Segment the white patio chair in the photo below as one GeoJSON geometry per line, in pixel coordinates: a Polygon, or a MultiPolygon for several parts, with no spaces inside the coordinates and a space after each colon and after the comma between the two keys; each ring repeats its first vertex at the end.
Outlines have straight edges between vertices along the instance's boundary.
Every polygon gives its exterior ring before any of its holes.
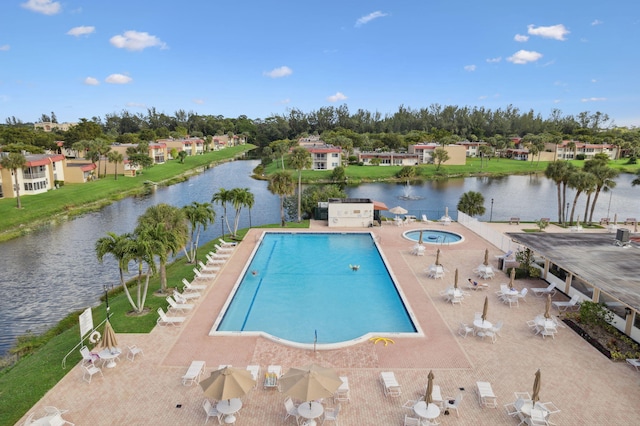
{"type": "Polygon", "coordinates": [[[403,403],[402,407],[405,408],[413,410],[414,407],[417,402],[417,400],[408,400],[403,403]]]}
{"type": "Polygon", "coordinates": [[[397,381],[393,372],[380,372],[380,378],[382,383],[384,387],[384,392],[385,396],[395,397],[399,397],[401,394],[401,387],[397,381]]]}
{"type": "Polygon", "coordinates": [[[499,336],[504,323],[503,322],[502,320],[499,320],[491,329],[492,332],[499,336]]]}
{"type": "Polygon", "coordinates": [[[287,397],[284,402],[286,413],[284,417],[283,421],[285,421],[290,417],[295,417],[296,421],[296,424],[299,424],[299,421],[300,417],[296,406],[293,401],[290,397],[287,397]]]}
{"type": "Polygon", "coordinates": [[[463,398],[463,394],[459,393],[457,396],[453,402],[454,403],[449,402],[452,400],[450,398],[446,398],[444,402],[444,409],[447,410],[455,410],[457,418],[459,415],[458,409],[463,398]]]}
{"type": "MultiPolygon", "coordinates": [[[[195,284],[191,283],[184,278],[182,280],[182,284],[184,285],[183,292],[186,291],[194,291],[205,290],[207,287],[207,285],[201,284],[195,284]]],[[[217,274],[211,274],[214,276],[217,274]]]]}
{"type": "Polygon", "coordinates": [[[460,323],[459,327],[458,332],[459,335],[466,338],[467,337],[469,333],[474,334],[474,328],[464,323],[460,323]]]}
{"type": "Polygon", "coordinates": [[[340,405],[339,403],[334,407],[330,407],[325,409],[322,424],[324,424],[326,420],[327,421],[332,421],[336,423],[337,424],[338,417],[340,409],[340,405]]]}
{"type": "Polygon", "coordinates": [[[75,424],[66,420],[61,417],[61,414],[56,414],[50,419],[49,420],[48,425],[53,426],[61,426],[66,425],[75,426],[75,424]]]}
{"type": "Polygon", "coordinates": [[[497,339],[496,336],[496,335],[493,331],[489,330],[483,330],[476,332],[476,336],[482,337],[483,341],[485,337],[489,337],[491,339],[492,343],[495,343],[497,339]]]}
{"type": "Polygon", "coordinates": [[[223,424],[222,421],[222,413],[219,412],[210,402],[210,401],[205,399],[203,402],[203,408],[207,416],[205,423],[207,423],[210,417],[214,417],[218,419],[219,424],[223,424]]]}
{"type": "Polygon", "coordinates": [[[82,364],[85,365],[94,365],[95,361],[100,359],[98,355],[91,352],[87,347],[88,346],[84,346],[80,348],[80,352],[82,356],[82,364]]]}
{"type": "Polygon", "coordinates": [[[556,283],[552,283],[547,286],[548,287],[542,288],[531,288],[532,291],[536,297],[541,297],[550,294],[551,296],[555,295],[556,291],[556,283]]]}
{"type": "Polygon", "coordinates": [[[412,417],[407,415],[405,415],[404,424],[402,425],[407,426],[421,426],[421,422],[419,418],[412,417]]]}
{"type": "Polygon", "coordinates": [[[531,395],[527,392],[514,392],[514,394],[516,399],[531,400],[531,395]]]}
{"type": "Polygon", "coordinates": [[[560,311],[566,311],[570,309],[577,308],[579,308],[579,295],[574,295],[571,299],[571,300],[567,302],[561,301],[556,301],[552,302],[552,305],[558,309],[560,311]]]}
{"type": "Polygon", "coordinates": [[[161,309],[163,308],[158,308],[157,313],[158,311],[159,317],[157,320],[157,324],[162,325],[176,325],[180,324],[184,322],[186,318],[184,317],[175,317],[167,316],[163,310],[161,309]]]}
{"type": "Polygon", "coordinates": [[[179,303],[188,303],[188,300],[193,300],[199,298],[201,294],[198,292],[192,292],[180,293],[175,289],[174,288],[173,295],[174,299],[179,303]]]}
{"type": "Polygon", "coordinates": [[[511,296],[512,295],[506,295],[505,298],[505,303],[508,303],[510,308],[514,305],[518,307],[519,307],[519,295],[515,295],[511,296]]]}
{"type": "Polygon", "coordinates": [[[636,371],[640,371],[640,359],[626,359],[626,362],[630,365],[636,369],[636,371]]]}
{"type": "Polygon", "coordinates": [[[187,310],[189,310],[193,309],[194,305],[192,304],[182,303],[178,303],[170,296],[166,296],[166,300],[169,304],[169,310],[176,311],[183,313],[187,310]]]}
{"type": "Polygon", "coordinates": [[[103,378],[103,375],[102,370],[98,367],[94,365],[82,365],[83,370],[83,380],[88,381],[86,382],[90,383],[94,374],[100,374],[103,378]]]}
{"type": "Polygon", "coordinates": [[[520,300],[524,302],[526,302],[526,296],[528,292],[528,288],[524,287],[521,291],[517,296],[518,298],[518,300],[520,300]]]}
{"type": "Polygon", "coordinates": [[[504,406],[508,415],[512,417],[516,417],[518,415],[519,411],[515,406],[515,404],[513,403],[508,403],[510,404],[505,404],[504,406]]]}
{"type": "Polygon", "coordinates": [[[426,214],[422,214],[421,217],[422,221],[424,222],[428,222],[427,216],[426,214]]]}
{"type": "Polygon", "coordinates": [[[136,356],[136,355],[141,354],[143,355],[143,350],[135,345],[127,345],[128,351],[127,357],[130,361],[134,361],[136,356]]]}

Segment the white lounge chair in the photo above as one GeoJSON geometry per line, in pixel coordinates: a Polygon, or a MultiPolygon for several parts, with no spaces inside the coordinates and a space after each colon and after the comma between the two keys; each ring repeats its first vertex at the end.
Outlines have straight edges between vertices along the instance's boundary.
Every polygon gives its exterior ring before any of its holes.
{"type": "Polygon", "coordinates": [[[216,253],[229,253],[234,251],[235,250],[235,246],[226,246],[224,247],[217,244],[214,244],[215,250],[216,248],[216,253]]]}
{"type": "Polygon", "coordinates": [[[93,375],[98,374],[100,374],[103,378],[103,375],[102,370],[98,367],[94,365],[82,365],[83,373],[83,380],[88,382],[89,383],[91,382],[93,375]]]}
{"type": "Polygon", "coordinates": [[[476,383],[478,396],[479,398],[480,404],[489,407],[497,408],[497,399],[495,395],[489,382],[480,382],[480,381],[476,383]]]}
{"type": "Polygon", "coordinates": [[[163,310],[161,309],[163,308],[158,308],[157,313],[158,311],[159,317],[157,320],[157,324],[162,325],[175,325],[180,324],[184,322],[186,318],[184,317],[175,317],[167,316],[163,310]]]}
{"type": "Polygon", "coordinates": [[[534,296],[540,297],[549,294],[552,296],[555,295],[556,291],[556,284],[554,283],[550,283],[547,287],[543,288],[531,288],[531,291],[536,295],[534,296]]]}
{"type": "Polygon", "coordinates": [[[208,255],[215,259],[216,258],[224,259],[228,259],[231,257],[231,253],[225,252],[216,252],[212,251],[208,253],[208,255]]]}
{"type": "Polygon", "coordinates": [[[221,265],[225,263],[226,263],[227,258],[223,258],[215,257],[209,254],[206,255],[207,261],[207,265],[221,265]]]}
{"type": "Polygon", "coordinates": [[[203,261],[198,261],[198,266],[200,271],[204,273],[207,273],[216,272],[220,270],[220,266],[211,265],[207,265],[202,262],[203,261]]]}
{"type": "Polygon", "coordinates": [[[189,300],[194,300],[200,297],[201,294],[198,292],[192,292],[180,293],[175,289],[174,288],[173,295],[174,299],[179,303],[188,303],[189,300]]]}
{"type": "Polygon", "coordinates": [[[567,302],[561,301],[556,301],[552,302],[552,305],[558,309],[560,311],[567,311],[567,310],[579,307],[578,303],[579,301],[579,295],[574,295],[571,299],[571,300],[567,302]]]}
{"type": "Polygon", "coordinates": [[[213,273],[206,273],[202,272],[196,268],[193,268],[193,272],[194,272],[196,278],[200,278],[204,279],[215,278],[217,274],[213,273]]]}
{"type": "Polygon", "coordinates": [[[267,369],[267,373],[265,375],[265,379],[263,383],[263,388],[277,388],[279,379],[282,374],[282,367],[279,365],[269,365],[267,369]]]}
{"type": "Polygon", "coordinates": [[[636,371],[640,371],[640,359],[626,359],[626,361],[629,365],[633,366],[636,370],[636,371]]]}
{"type": "Polygon", "coordinates": [[[207,288],[207,285],[201,284],[196,284],[190,283],[184,278],[183,277],[182,282],[184,286],[183,291],[194,291],[203,290],[207,288]]]}
{"type": "Polygon", "coordinates": [[[177,303],[171,296],[167,296],[166,299],[169,304],[169,309],[167,310],[172,310],[177,311],[183,313],[187,310],[193,309],[194,305],[192,304],[181,303],[177,303]]]}
{"type": "Polygon", "coordinates": [[[386,396],[395,397],[399,397],[401,394],[401,387],[397,381],[393,372],[380,372],[380,378],[381,382],[384,388],[384,392],[386,396]]]}
{"type": "Polygon", "coordinates": [[[424,222],[428,222],[427,216],[426,214],[422,214],[421,217],[422,221],[424,222]]]}
{"type": "Polygon", "coordinates": [[[210,402],[210,401],[205,399],[203,402],[203,408],[207,416],[205,423],[207,423],[210,417],[214,417],[218,419],[219,424],[223,424],[222,421],[222,413],[219,412],[210,402]]]}
{"type": "Polygon", "coordinates": [[[344,376],[340,376],[342,383],[333,396],[334,402],[349,402],[350,398],[349,391],[350,393],[349,382],[348,377],[344,376]]]}
{"type": "Polygon", "coordinates": [[[237,246],[237,242],[229,242],[222,240],[224,239],[219,238],[218,241],[219,241],[219,245],[223,247],[233,247],[237,246]]]}
{"type": "Polygon", "coordinates": [[[199,381],[201,376],[204,372],[205,368],[205,361],[192,361],[186,373],[182,377],[182,385],[191,385],[199,381]]]}

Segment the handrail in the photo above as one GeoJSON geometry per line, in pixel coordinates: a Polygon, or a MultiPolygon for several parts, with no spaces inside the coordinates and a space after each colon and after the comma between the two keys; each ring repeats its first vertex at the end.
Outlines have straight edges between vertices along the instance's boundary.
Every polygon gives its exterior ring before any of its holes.
{"type": "Polygon", "coordinates": [[[79,348],[84,345],[84,341],[94,332],[102,325],[108,320],[104,319],[97,327],[94,327],[91,333],[87,333],[76,346],[73,347],[71,351],[68,352],[65,356],[62,361],[62,368],[65,369],[66,367],[66,361],[67,357],[73,353],[73,352],[79,348]]]}

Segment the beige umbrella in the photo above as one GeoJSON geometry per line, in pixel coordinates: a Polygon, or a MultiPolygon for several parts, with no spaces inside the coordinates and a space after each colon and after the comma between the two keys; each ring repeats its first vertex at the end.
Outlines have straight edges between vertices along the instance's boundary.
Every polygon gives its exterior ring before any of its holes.
{"type": "Polygon", "coordinates": [[[455,271],[454,282],[454,288],[457,289],[458,289],[458,270],[457,267],[455,271]]]}
{"type": "Polygon", "coordinates": [[[428,375],[428,381],[424,400],[427,404],[427,405],[433,402],[432,400],[433,384],[434,375],[432,371],[431,369],[428,375]]]}
{"type": "Polygon", "coordinates": [[[578,215],[576,219],[576,228],[579,228],[580,226],[580,216],[578,215]]]}
{"type": "Polygon", "coordinates": [[[389,212],[397,215],[402,214],[406,214],[408,211],[400,206],[397,206],[390,209],[389,208],[389,212]]]}
{"type": "Polygon", "coordinates": [[[613,224],[616,225],[617,225],[617,214],[618,213],[614,214],[614,219],[613,224]]]}
{"type": "Polygon", "coordinates": [[[547,300],[545,305],[545,309],[544,316],[546,319],[550,319],[551,317],[550,311],[552,302],[551,301],[551,296],[549,293],[547,296],[547,300]]]}
{"type": "Polygon", "coordinates": [[[117,349],[117,345],[118,345],[116,336],[114,331],[109,321],[107,319],[100,344],[100,347],[111,350],[117,349]]]}
{"type": "Polygon", "coordinates": [[[435,265],[440,265],[440,258],[439,260],[440,254],[440,249],[437,249],[436,256],[435,265]]]}
{"type": "Polygon", "coordinates": [[[484,306],[483,307],[482,318],[483,322],[485,321],[487,317],[488,305],[488,296],[485,296],[484,306]]]}
{"type": "Polygon", "coordinates": [[[252,377],[251,373],[244,369],[230,367],[226,367],[221,369],[213,371],[209,377],[201,381],[200,385],[204,391],[204,395],[215,400],[228,400],[241,397],[245,395],[254,387],[256,382],[252,377]]]}
{"type": "Polygon", "coordinates": [[[515,288],[512,286],[514,285],[515,275],[515,268],[512,268],[511,270],[510,277],[509,288],[511,289],[515,288]]]}
{"type": "Polygon", "coordinates": [[[535,374],[535,378],[533,387],[532,398],[532,402],[535,404],[539,399],[539,394],[541,382],[541,373],[539,368],[535,374]]]}
{"type": "Polygon", "coordinates": [[[422,245],[423,243],[423,230],[420,230],[418,244],[422,245]]]}
{"type": "Polygon", "coordinates": [[[488,259],[489,253],[488,249],[485,250],[484,259],[484,263],[483,263],[486,267],[487,265],[488,267],[489,263],[488,259]]]}
{"type": "Polygon", "coordinates": [[[280,390],[288,396],[304,401],[310,401],[323,398],[331,397],[342,384],[342,381],[336,372],[332,369],[323,367],[315,364],[313,364],[300,368],[292,368],[279,379],[280,386],[280,390]]]}

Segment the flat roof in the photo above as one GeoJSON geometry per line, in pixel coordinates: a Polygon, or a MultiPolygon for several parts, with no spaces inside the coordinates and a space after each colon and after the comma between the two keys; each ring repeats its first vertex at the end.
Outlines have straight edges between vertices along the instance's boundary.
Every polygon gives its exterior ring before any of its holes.
{"type": "Polygon", "coordinates": [[[513,240],[531,249],[560,267],[568,271],[636,310],[640,312],[640,247],[633,242],[627,247],[621,247],[614,244],[617,234],[587,233],[573,232],[571,233],[506,233],[513,240]]]}

